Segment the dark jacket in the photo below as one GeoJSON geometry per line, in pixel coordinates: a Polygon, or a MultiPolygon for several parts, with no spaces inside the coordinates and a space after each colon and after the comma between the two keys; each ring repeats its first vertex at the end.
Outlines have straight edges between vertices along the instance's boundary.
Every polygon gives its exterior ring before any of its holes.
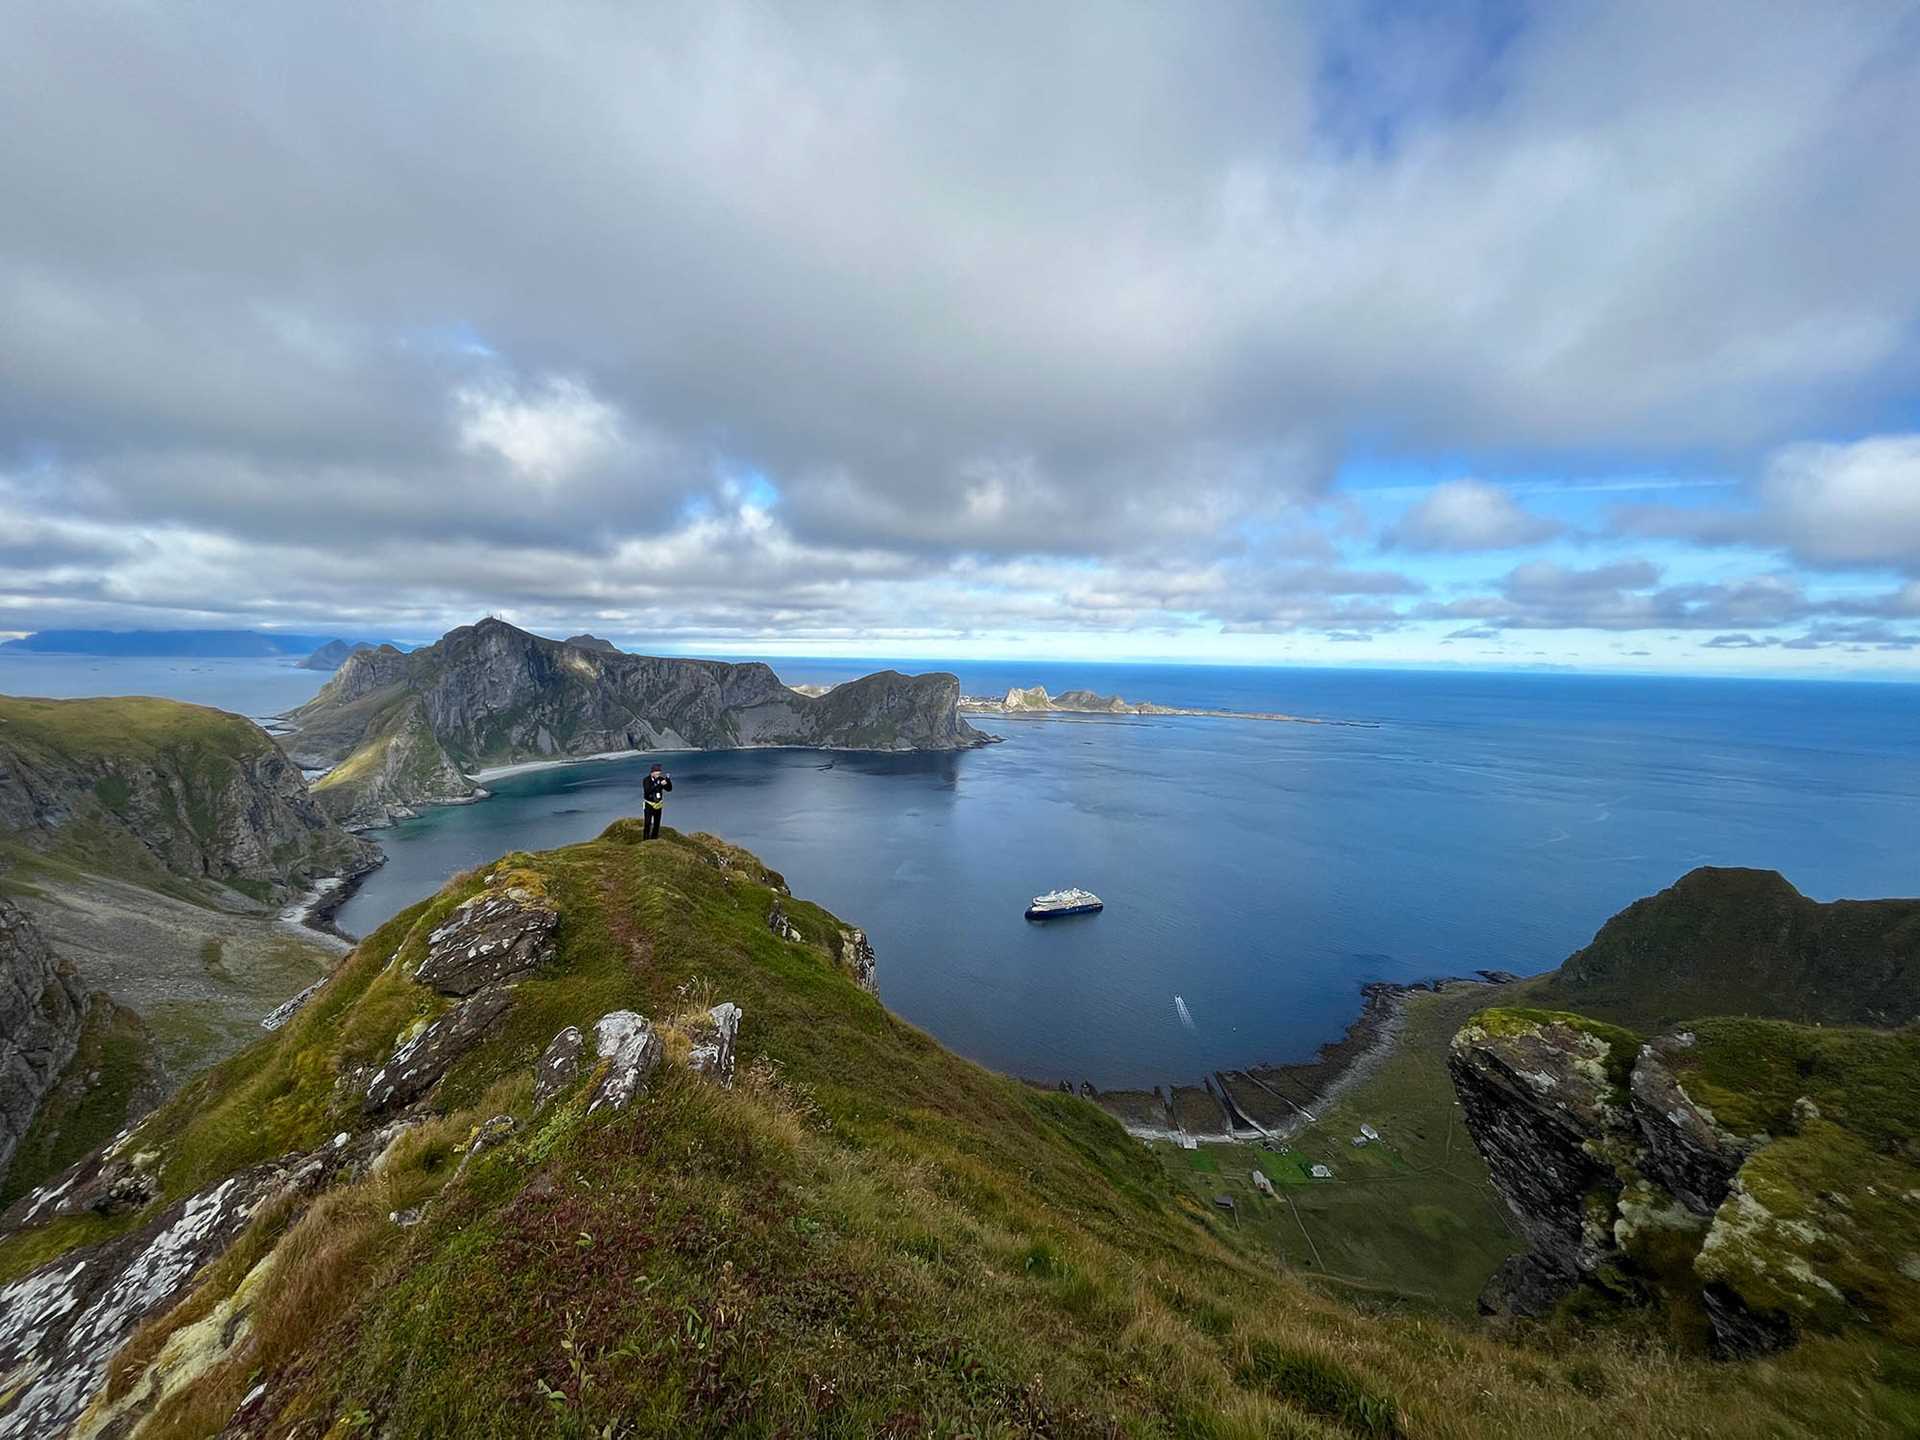
{"type": "Polygon", "coordinates": [[[671,779],[663,775],[650,772],[643,781],[643,795],[646,802],[651,805],[657,805],[663,802],[665,794],[674,788],[671,779]]]}

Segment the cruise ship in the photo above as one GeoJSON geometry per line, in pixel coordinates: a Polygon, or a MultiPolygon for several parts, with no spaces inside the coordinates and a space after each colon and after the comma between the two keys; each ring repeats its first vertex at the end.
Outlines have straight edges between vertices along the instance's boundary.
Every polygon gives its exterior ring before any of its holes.
{"type": "Polygon", "coordinates": [[[1071,888],[1035,896],[1024,915],[1029,920],[1040,920],[1101,911],[1104,903],[1098,896],[1085,889],[1071,888]]]}

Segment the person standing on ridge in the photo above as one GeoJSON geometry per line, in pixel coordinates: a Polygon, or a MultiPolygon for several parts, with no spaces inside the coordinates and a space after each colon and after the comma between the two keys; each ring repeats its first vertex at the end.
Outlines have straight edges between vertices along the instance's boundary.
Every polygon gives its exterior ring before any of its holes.
{"type": "Polygon", "coordinates": [[[673,789],[673,782],[663,771],[660,763],[654,763],[643,782],[644,813],[643,840],[659,838],[665,795],[673,789]]]}

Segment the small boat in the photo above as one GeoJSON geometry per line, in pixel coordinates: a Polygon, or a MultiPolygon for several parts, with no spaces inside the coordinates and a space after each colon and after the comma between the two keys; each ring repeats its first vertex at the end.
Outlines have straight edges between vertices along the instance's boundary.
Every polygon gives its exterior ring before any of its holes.
{"type": "Polygon", "coordinates": [[[1098,896],[1084,889],[1072,888],[1047,893],[1035,897],[1024,913],[1027,920],[1040,920],[1100,911],[1105,904],[1098,896]]]}

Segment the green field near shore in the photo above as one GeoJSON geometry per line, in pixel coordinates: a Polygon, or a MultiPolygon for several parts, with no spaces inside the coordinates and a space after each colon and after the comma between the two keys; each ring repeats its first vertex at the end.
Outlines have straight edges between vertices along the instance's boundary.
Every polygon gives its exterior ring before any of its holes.
{"type": "MultiPolygon", "coordinates": [[[[1506,1256],[1524,1248],[1487,1179],[1485,1169],[1461,1122],[1446,1068],[1447,1045],[1465,1019],[1496,999],[1485,986],[1459,984],[1437,995],[1409,995],[1398,1040],[1373,1071],[1317,1114],[1317,1121],[1283,1144],[1205,1144],[1190,1152],[1167,1140],[1150,1145],[1171,1178],[1207,1211],[1211,1227],[1240,1248],[1263,1250],[1303,1276],[1318,1276],[1352,1296],[1377,1296],[1451,1314],[1471,1314],[1483,1282],[1506,1256]],[[1250,1178],[1257,1168],[1275,1185],[1277,1199],[1260,1194],[1250,1178]],[[1357,1147],[1352,1143],[1365,1123],[1381,1140],[1357,1147]],[[1231,1217],[1211,1203],[1220,1194],[1234,1199],[1231,1217]],[[1313,1165],[1329,1167],[1332,1179],[1313,1178],[1313,1165]]],[[[1522,987],[1502,990],[1497,998],[1511,1002],[1522,987]]]]}

